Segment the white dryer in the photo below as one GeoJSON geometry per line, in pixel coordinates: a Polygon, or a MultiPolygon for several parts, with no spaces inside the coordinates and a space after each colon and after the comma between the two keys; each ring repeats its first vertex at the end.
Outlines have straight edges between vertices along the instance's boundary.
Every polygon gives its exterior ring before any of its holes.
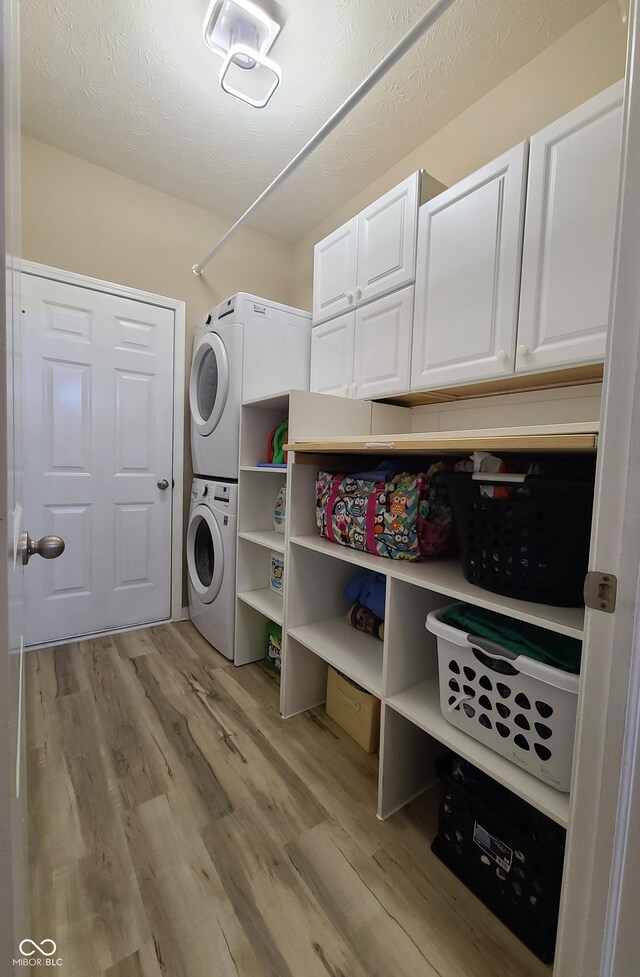
{"type": "Polygon", "coordinates": [[[237,484],[194,478],[192,488],[190,512],[187,533],[187,553],[189,604],[192,623],[209,642],[221,653],[232,661],[234,654],[235,616],[235,583],[237,516],[237,484]]]}
{"type": "Polygon", "coordinates": [[[189,388],[193,472],[207,478],[238,478],[240,405],[243,401],[261,398],[293,389],[309,390],[311,317],[308,313],[242,293],[238,293],[212,310],[203,320],[195,334],[189,388]]]}

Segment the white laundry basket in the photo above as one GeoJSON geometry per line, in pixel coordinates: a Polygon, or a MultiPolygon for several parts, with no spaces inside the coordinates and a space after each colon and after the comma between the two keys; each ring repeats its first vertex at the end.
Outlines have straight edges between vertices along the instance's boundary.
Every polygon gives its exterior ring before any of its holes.
{"type": "Polygon", "coordinates": [[[440,697],[443,715],[452,724],[545,782],[564,792],[569,792],[572,765],[579,676],[513,652],[487,639],[475,636],[444,622],[441,618],[454,604],[428,613],[425,627],[437,637],[440,697]]]}

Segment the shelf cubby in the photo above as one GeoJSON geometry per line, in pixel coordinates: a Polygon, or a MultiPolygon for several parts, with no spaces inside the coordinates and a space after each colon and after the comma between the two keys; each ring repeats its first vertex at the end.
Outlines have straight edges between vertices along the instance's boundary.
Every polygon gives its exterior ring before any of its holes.
{"type": "Polygon", "coordinates": [[[291,542],[293,547],[302,547],[331,556],[336,560],[345,562],[378,572],[431,592],[444,595],[441,604],[463,601],[581,640],[584,629],[584,608],[556,607],[524,601],[492,593],[465,580],[460,563],[457,559],[439,559],[411,562],[388,560],[371,554],[341,546],[316,534],[302,535],[292,534],[291,542]]]}
{"type": "Polygon", "coordinates": [[[285,537],[281,534],[277,533],[273,530],[259,530],[257,531],[246,531],[238,533],[238,538],[255,544],[256,545],[272,550],[281,554],[285,553],[285,537]]]}
{"type": "Polygon", "coordinates": [[[283,623],[283,597],[268,588],[241,592],[237,594],[238,599],[242,601],[261,613],[268,619],[280,625],[283,623]]]}

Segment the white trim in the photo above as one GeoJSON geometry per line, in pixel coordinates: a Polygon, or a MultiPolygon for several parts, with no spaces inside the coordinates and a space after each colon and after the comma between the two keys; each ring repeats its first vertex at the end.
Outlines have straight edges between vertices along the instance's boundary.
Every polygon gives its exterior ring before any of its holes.
{"type": "Polygon", "coordinates": [[[173,420],[172,469],[173,491],[172,497],[171,564],[171,620],[182,620],[183,552],[184,449],[184,414],[185,328],[185,302],[180,300],[37,263],[23,260],[20,265],[22,273],[113,295],[168,309],[174,312],[173,387],[173,420]]]}
{"type": "Polygon", "coordinates": [[[44,278],[115,295],[125,298],[175,310],[186,307],[184,301],[131,287],[79,274],[66,270],[26,260],[21,260],[20,269],[22,273],[44,278]]]}
{"type": "Polygon", "coordinates": [[[181,617],[175,619],[177,620],[186,621],[191,619],[191,614],[189,606],[182,606],[182,612],[181,617]]]}
{"type": "Polygon", "coordinates": [[[587,609],[572,789],[569,843],[566,854],[559,930],[554,973],[558,977],[617,977],[638,971],[618,968],[614,958],[619,950],[637,952],[637,908],[622,887],[625,874],[635,871],[631,861],[624,865],[628,826],[638,828],[637,811],[629,817],[634,771],[625,768],[625,736],[632,737],[640,690],[629,686],[639,631],[636,616],[640,567],[640,528],[637,517],[640,479],[640,390],[637,385],[640,357],[640,197],[637,191],[637,175],[640,164],[640,60],[637,49],[639,0],[634,0],[630,31],[621,164],[621,181],[611,309],[611,326],[608,339],[591,551],[589,567],[618,576],[617,606],[614,614],[587,609]],[[623,916],[627,923],[626,933],[620,928],[623,916]]]}

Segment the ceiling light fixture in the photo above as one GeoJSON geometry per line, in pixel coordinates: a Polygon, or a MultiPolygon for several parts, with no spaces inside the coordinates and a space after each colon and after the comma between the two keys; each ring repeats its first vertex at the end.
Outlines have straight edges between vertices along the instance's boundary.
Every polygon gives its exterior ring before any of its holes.
{"type": "Polygon", "coordinates": [[[282,76],[279,65],[274,61],[243,44],[235,44],[229,51],[226,56],[220,72],[219,80],[221,86],[225,92],[246,102],[254,107],[259,108],[266,106],[280,84],[282,76]],[[238,58],[254,61],[254,66],[265,68],[273,74],[273,81],[270,87],[262,97],[258,98],[254,97],[249,94],[238,89],[230,83],[227,77],[232,64],[238,64],[238,58]]]}
{"type": "Polygon", "coordinates": [[[282,27],[259,7],[250,0],[212,0],[204,22],[203,35],[205,42],[210,49],[224,59],[219,78],[220,84],[224,91],[257,108],[262,108],[268,103],[278,87],[282,77],[279,65],[266,57],[282,27]],[[242,90],[230,81],[229,73],[233,66],[249,71],[264,69],[273,74],[273,81],[268,89],[260,96],[242,90]]]}

